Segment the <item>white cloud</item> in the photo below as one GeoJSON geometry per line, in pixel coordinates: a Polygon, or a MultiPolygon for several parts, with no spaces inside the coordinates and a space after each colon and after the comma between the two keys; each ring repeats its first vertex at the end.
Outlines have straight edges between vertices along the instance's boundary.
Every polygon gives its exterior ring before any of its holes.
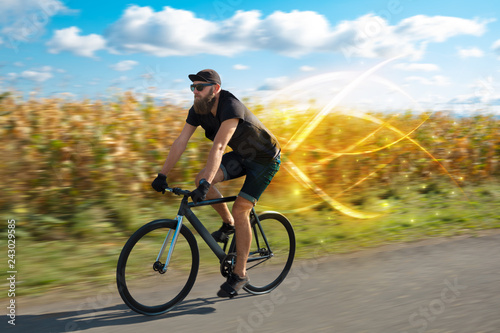
{"type": "Polygon", "coordinates": [[[371,58],[378,57],[385,57],[401,55],[406,55],[410,56],[415,60],[420,59],[425,51],[428,43],[433,43],[443,42],[452,37],[460,35],[471,35],[480,36],[485,32],[486,26],[490,21],[469,20],[455,17],[435,16],[431,17],[423,15],[419,15],[407,18],[403,20],[396,25],[390,26],[387,21],[377,16],[370,14],[359,18],[356,20],[343,23],[344,29],[355,36],[346,39],[343,43],[342,51],[347,58],[354,56],[371,58]]]}
{"type": "Polygon", "coordinates": [[[9,15],[13,15],[26,16],[35,11],[42,12],[46,15],[52,16],[57,14],[59,12],[65,13],[65,14],[78,12],[78,11],[67,8],[64,3],[58,0],[25,0],[21,1],[17,0],[2,0],[0,3],[0,16],[3,20],[9,15]]]}
{"type": "Polygon", "coordinates": [[[257,89],[259,90],[278,90],[283,88],[283,85],[289,82],[289,78],[285,76],[281,76],[283,77],[269,78],[265,79],[264,85],[263,85],[257,89]]]}
{"type": "Polygon", "coordinates": [[[305,65],[300,67],[300,71],[304,72],[308,72],[315,71],[316,69],[316,68],[309,66],[305,65]]]}
{"type": "Polygon", "coordinates": [[[43,66],[35,70],[38,70],[44,72],[49,72],[53,71],[53,68],[50,66],[43,66]]]}
{"type": "Polygon", "coordinates": [[[49,66],[42,66],[44,67],[27,70],[20,73],[10,73],[7,75],[9,80],[14,81],[14,80],[23,79],[39,83],[46,81],[52,78],[53,76],[52,72],[53,68],[49,66]]]}
{"type": "Polygon", "coordinates": [[[46,43],[49,48],[49,53],[58,53],[64,51],[68,51],[80,56],[93,57],[95,52],[106,48],[106,42],[100,35],[92,34],[85,36],[79,36],[80,29],[75,26],[64,29],[56,30],[51,40],[46,43]]]}
{"type": "Polygon", "coordinates": [[[117,86],[130,80],[129,79],[127,76],[121,76],[117,78],[116,78],[111,81],[110,86],[117,86]]]}
{"type": "Polygon", "coordinates": [[[129,60],[125,60],[109,66],[116,71],[126,71],[130,70],[139,63],[137,61],[129,60]]]}
{"type": "Polygon", "coordinates": [[[477,96],[473,94],[461,94],[463,95],[458,95],[449,101],[450,102],[447,103],[460,105],[465,104],[474,104],[481,103],[483,102],[481,96],[477,96]]]}
{"type": "Polygon", "coordinates": [[[441,69],[438,65],[426,63],[399,63],[394,66],[395,70],[396,69],[407,71],[426,71],[424,72],[438,71],[441,69]]]}
{"type": "Polygon", "coordinates": [[[22,72],[19,76],[21,78],[40,83],[45,81],[53,77],[52,73],[48,72],[29,70],[27,70],[22,72]]]}
{"type": "Polygon", "coordinates": [[[249,68],[249,66],[240,64],[237,64],[233,66],[233,69],[238,70],[248,70],[249,68]]]}
{"type": "Polygon", "coordinates": [[[307,53],[323,47],[330,34],[329,24],[325,17],[314,12],[304,12],[294,11],[287,13],[277,11],[265,18],[261,18],[261,13],[257,11],[239,11],[232,17],[223,21],[215,22],[197,18],[192,12],[165,7],[160,12],[155,12],[149,7],[129,6],[120,19],[109,28],[106,35],[110,45],[120,51],[139,52],[148,53],[159,56],[182,55],[191,55],[205,53],[230,56],[241,52],[262,49],[266,49],[293,56],[307,53]],[[196,33],[193,33],[193,27],[196,27],[196,33]]]}
{"type": "Polygon", "coordinates": [[[456,96],[447,103],[457,106],[470,113],[472,111],[489,112],[493,112],[500,115],[500,95],[498,92],[498,84],[493,76],[487,76],[475,79],[470,86],[469,84],[470,91],[469,93],[461,94],[456,96]]]}
{"type": "Polygon", "coordinates": [[[431,78],[427,78],[418,76],[411,76],[406,78],[405,81],[408,82],[415,82],[426,85],[437,86],[446,86],[451,84],[450,80],[446,77],[441,75],[436,75],[431,78]]]}
{"type": "Polygon", "coordinates": [[[407,36],[413,40],[425,40],[431,42],[442,42],[452,37],[459,35],[468,35],[481,36],[486,30],[486,24],[492,22],[491,20],[480,22],[477,20],[471,20],[455,17],[437,16],[431,17],[423,15],[418,15],[403,20],[396,26],[396,33],[402,36],[407,36]]]}
{"type": "Polygon", "coordinates": [[[312,11],[299,11],[295,10],[289,13],[285,13],[280,11],[275,12],[260,22],[259,27],[262,33],[254,37],[259,44],[260,48],[273,50],[283,54],[292,56],[305,54],[323,47],[326,41],[330,40],[331,32],[329,23],[324,16],[312,11]]]}
{"type": "Polygon", "coordinates": [[[67,8],[64,3],[58,0],[25,0],[21,1],[15,0],[2,0],[0,3],[0,35],[4,35],[6,40],[5,44],[9,47],[14,48],[21,42],[29,42],[44,34],[46,25],[48,24],[53,16],[60,14],[72,14],[79,11],[67,8]]]}
{"type": "Polygon", "coordinates": [[[500,56],[500,39],[496,41],[495,41],[492,46],[492,48],[495,52],[496,53],[500,56]]]}
{"type": "Polygon", "coordinates": [[[473,48],[464,49],[460,48],[458,51],[459,56],[462,58],[469,58],[471,57],[480,58],[484,56],[484,52],[480,49],[476,47],[471,47],[473,48]]]}
{"type": "Polygon", "coordinates": [[[497,84],[492,76],[482,77],[477,79],[470,85],[470,89],[473,91],[473,95],[480,98],[484,101],[491,99],[491,96],[495,95],[497,88],[497,84]]]}
{"type": "Polygon", "coordinates": [[[478,36],[483,34],[489,21],[472,20],[455,17],[417,15],[403,20],[395,25],[391,25],[384,19],[371,13],[350,21],[343,21],[334,26],[321,14],[311,11],[293,11],[288,13],[277,11],[264,18],[259,11],[238,11],[230,18],[220,21],[211,21],[197,17],[189,11],[165,7],[156,13],[151,7],[143,7],[132,5],[127,8],[120,19],[110,26],[105,35],[111,48],[124,52],[139,52],[162,56],[208,54],[230,56],[238,53],[256,50],[270,50],[288,56],[298,56],[314,52],[333,52],[342,53],[346,58],[355,57],[373,58],[378,57],[391,57],[397,55],[410,55],[415,59],[419,59],[425,51],[428,43],[439,43],[457,35],[469,35],[478,36]]]}
{"type": "Polygon", "coordinates": [[[132,5],[127,8],[121,18],[108,29],[106,36],[111,46],[121,51],[140,52],[161,56],[168,56],[206,53],[225,54],[224,50],[217,50],[216,45],[207,40],[210,34],[214,35],[217,31],[216,23],[196,18],[192,12],[165,7],[161,12],[156,12],[151,8],[132,5]]]}
{"type": "Polygon", "coordinates": [[[51,66],[42,66],[42,67],[25,70],[19,73],[9,73],[7,76],[8,80],[12,81],[22,79],[35,82],[40,83],[44,82],[54,77],[53,72],[60,72],[61,70],[52,68],[51,66]]]}

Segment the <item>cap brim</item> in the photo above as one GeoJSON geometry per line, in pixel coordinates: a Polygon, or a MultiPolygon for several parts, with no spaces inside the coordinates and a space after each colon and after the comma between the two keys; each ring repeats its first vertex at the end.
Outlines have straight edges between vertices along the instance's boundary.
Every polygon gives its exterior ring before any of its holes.
{"type": "Polygon", "coordinates": [[[196,81],[200,81],[209,82],[206,79],[198,75],[194,74],[192,74],[188,75],[189,78],[192,82],[196,81]]]}

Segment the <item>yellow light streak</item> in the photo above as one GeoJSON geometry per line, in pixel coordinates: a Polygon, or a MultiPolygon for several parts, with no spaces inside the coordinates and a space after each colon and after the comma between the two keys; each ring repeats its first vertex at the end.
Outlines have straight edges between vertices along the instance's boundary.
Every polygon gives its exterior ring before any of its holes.
{"type": "Polygon", "coordinates": [[[352,91],[367,78],[376,71],[391,62],[401,57],[402,56],[397,56],[380,63],[360,75],[345,87],[308,123],[304,124],[291,138],[285,146],[283,150],[291,153],[297,149],[300,145],[316,128],[323,119],[329,114],[332,109],[336,107],[341,100],[349,93],[352,91]]]}
{"type": "MultiPolygon", "coordinates": [[[[283,149],[285,160],[283,165],[288,172],[304,187],[311,190],[325,202],[335,209],[347,215],[358,218],[371,218],[381,215],[374,213],[364,213],[353,209],[341,203],[334,199],[365,181],[373,175],[379,170],[390,164],[390,162],[381,166],[346,189],[339,193],[333,198],[329,195],[320,187],[311,180],[309,176],[302,171],[291,159],[291,155],[299,148],[327,115],[331,114],[333,109],[341,102],[343,98],[353,91],[356,87],[378,70],[389,63],[401,57],[398,56],[379,63],[357,77],[345,87],[321,110],[311,117],[310,121],[304,123],[292,136],[287,142],[283,149]]],[[[357,110],[351,110],[349,115],[381,125],[379,127],[354,144],[339,152],[334,152],[327,150],[318,150],[332,155],[322,159],[317,163],[325,163],[339,157],[346,155],[357,155],[373,153],[386,149],[404,140],[408,140],[415,145],[431,158],[434,162],[438,164],[460,189],[465,195],[465,193],[457,182],[444,166],[425,148],[410,136],[430,118],[430,114],[427,114],[425,119],[410,131],[406,134],[401,130],[390,124],[390,120],[386,121],[381,120],[373,116],[357,110]],[[400,135],[400,138],[379,148],[357,152],[351,152],[376,134],[384,128],[386,128],[400,135]]],[[[331,73],[325,74],[304,80],[287,87],[286,90],[300,89],[319,82],[326,82],[334,78],[344,75],[349,72],[343,72],[339,73],[331,73]]],[[[409,94],[400,87],[389,81],[381,78],[375,78],[375,80],[384,84],[399,92],[417,105],[418,104],[409,94]]],[[[298,208],[302,210],[305,208],[298,208]]]]}
{"type": "Polygon", "coordinates": [[[347,215],[358,218],[363,219],[367,219],[376,217],[381,214],[369,213],[365,213],[352,209],[332,198],[322,189],[318,186],[301,170],[291,161],[289,160],[283,163],[283,165],[287,171],[305,187],[311,190],[321,198],[325,202],[335,209],[347,215]]]}

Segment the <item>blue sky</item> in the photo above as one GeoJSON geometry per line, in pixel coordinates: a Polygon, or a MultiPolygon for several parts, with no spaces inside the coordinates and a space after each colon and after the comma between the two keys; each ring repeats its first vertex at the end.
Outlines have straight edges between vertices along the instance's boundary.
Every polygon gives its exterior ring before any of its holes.
{"type": "Polygon", "coordinates": [[[147,94],[173,102],[187,104],[192,100],[187,75],[204,68],[215,68],[221,75],[224,87],[239,96],[263,99],[279,91],[291,98],[298,96],[303,99],[314,98],[321,102],[330,100],[358,76],[386,60],[392,59],[351,91],[342,102],[345,106],[374,109],[423,108],[465,110],[496,110],[500,100],[498,89],[500,54],[500,4],[482,0],[473,2],[405,0],[365,1],[256,1],[240,0],[184,1],[134,1],[129,3],[118,1],[2,0],[0,6],[0,90],[15,89],[26,96],[33,90],[40,96],[64,96],[77,99],[108,98],[118,91],[130,90],[139,95],[147,94]]]}

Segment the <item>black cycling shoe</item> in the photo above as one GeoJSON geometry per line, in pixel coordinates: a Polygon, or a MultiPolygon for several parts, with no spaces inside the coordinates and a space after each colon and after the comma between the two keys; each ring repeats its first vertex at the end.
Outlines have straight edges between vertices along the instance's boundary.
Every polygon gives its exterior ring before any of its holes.
{"type": "Polygon", "coordinates": [[[221,285],[219,290],[217,294],[218,297],[228,298],[232,298],[237,295],[239,290],[244,287],[249,283],[249,279],[247,275],[243,278],[239,277],[238,275],[231,272],[228,277],[226,282],[221,285]]]}
{"type": "Polygon", "coordinates": [[[227,223],[222,223],[222,225],[220,229],[216,231],[211,234],[214,239],[218,242],[223,243],[227,242],[229,238],[229,235],[234,234],[235,230],[234,226],[227,223]]]}

